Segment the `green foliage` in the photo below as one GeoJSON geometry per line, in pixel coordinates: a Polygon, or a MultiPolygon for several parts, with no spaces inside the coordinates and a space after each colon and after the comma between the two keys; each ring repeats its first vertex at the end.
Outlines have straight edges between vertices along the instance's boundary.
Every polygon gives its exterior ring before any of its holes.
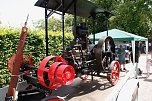
{"type": "MultiPolygon", "coordinates": [[[[61,31],[61,21],[53,17],[52,17],[48,19],[48,30],[57,31],[61,31]]],[[[41,19],[35,22],[33,22],[34,27],[38,29],[44,30],[45,28],[45,23],[44,19],[41,19]]]]}
{"type": "Polygon", "coordinates": [[[115,9],[116,15],[112,17],[109,19],[110,23],[110,27],[112,28],[116,28],[127,31],[128,32],[142,36],[147,37],[152,39],[152,33],[151,35],[152,31],[151,27],[152,25],[152,13],[151,4],[150,0],[137,0],[135,1],[127,1],[121,2],[118,6],[117,4],[117,9],[115,9]]]}
{"type": "MultiPolygon", "coordinates": [[[[122,30],[135,34],[149,38],[151,41],[152,39],[152,0],[91,0],[91,1],[105,9],[113,13],[113,15],[110,15],[108,18],[109,25],[109,29],[117,28],[121,30],[122,30]]],[[[106,30],[106,17],[102,16],[103,15],[98,15],[97,18],[96,23],[97,27],[96,28],[96,32],[100,32],[104,30],[106,30]]],[[[90,26],[92,26],[91,22],[89,22],[89,26],[92,31],[92,28],[94,28],[90,26]]]]}
{"type": "MultiPolygon", "coordinates": [[[[0,57],[1,55],[0,62],[0,87],[2,87],[8,84],[9,82],[10,76],[11,74],[8,68],[7,64],[9,59],[12,55],[16,53],[16,51],[20,35],[20,31],[21,29],[4,28],[0,28],[0,57]]],[[[40,61],[45,57],[45,32],[41,30],[29,30],[27,36],[24,48],[24,53],[25,53],[29,54],[32,58],[35,66],[38,66],[40,61]]],[[[61,54],[62,46],[62,33],[60,32],[55,32],[49,31],[49,53],[51,56],[51,54],[55,55],[59,55],[61,54]]],[[[65,42],[67,47],[70,41],[71,39],[72,41],[73,35],[70,33],[65,33],[65,42]]]]}

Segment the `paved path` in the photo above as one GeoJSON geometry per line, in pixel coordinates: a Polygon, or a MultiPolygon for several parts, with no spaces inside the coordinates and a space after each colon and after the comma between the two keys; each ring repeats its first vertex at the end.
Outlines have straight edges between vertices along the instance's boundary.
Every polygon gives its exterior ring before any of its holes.
{"type": "MultiPolygon", "coordinates": [[[[102,79],[97,77],[93,82],[88,81],[76,80],[73,84],[68,87],[67,86],[65,91],[65,87],[62,88],[58,91],[60,92],[56,91],[56,93],[57,93],[64,91],[69,96],[66,98],[70,101],[104,101],[107,96],[111,93],[115,86],[114,87],[110,86],[110,85],[106,79],[102,78],[102,79]]],[[[138,76],[139,82],[139,92],[138,101],[152,101],[152,95],[151,97],[152,91],[152,75],[148,78],[146,78],[146,55],[144,54],[142,54],[139,59],[139,62],[138,66],[143,72],[144,73],[140,76],[138,76]]],[[[126,64],[126,69],[128,70],[133,67],[132,63],[128,63],[130,64],[126,64]]],[[[120,80],[124,78],[123,77],[127,74],[125,72],[121,72],[121,76],[120,80]]],[[[60,95],[63,96],[65,96],[65,94],[64,92],[64,95],[60,95]]],[[[152,66],[151,69],[152,71],[152,66]]]]}
{"type": "MultiPolygon", "coordinates": [[[[151,77],[146,78],[146,55],[144,54],[142,54],[139,60],[139,69],[140,67],[142,71],[143,69],[143,73],[142,76],[139,76],[139,101],[152,101],[152,75],[149,76],[151,77]]],[[[151,74],[152,72],[152,66],[151,68],[151,74]]]]}
{"type": "MultiPolygon", "coordinates": [[[[143,72],[144,73],[140,76],[138,76],[139,82],[139,90],[138,95],[139,93],[138,97],[138,101],[152,101],[152,95],[151,95],[152,93],[152,66],[150,70],[151,70],[151,73],[150,71],[151,75],[147,78],[146,77],[146,54],[141,54],[140,59],[139,57],[139,62],[138,66],[143,72]]],[[[131,64],[127,64],[126,67],[127,69],[132,68],[132,64],[130,63],[131,64]]],[[[150,55],[147,56],[150,57],[150,55]]]]}
{"type": "MultiPolygon", "coordinates": [[[[115,86],[111,86],[107,80],[105,79],[107,78],[96,77],[95,76],[94,81],[87,80],[89,81],[84,81],[79,79],[75,79],[74,83],[72,85],[68,86],[63,86],[57,90],[53,92],[53,95],[58,95],[63,97],[67,96],[66,99],[70,101],[104,101],[107,96],[112,92],[115,86]]],[[[139,78],[139,86],[140,84],[139,91],[139,97],[138,101],[152,101],[152,95],[151,97],[152,91],[152,75],[148,78],[146,78],[146,59],[146,55],[144,54],[142,54],[139,60],[139,67],[140,67],[144,74],[143,74],[137,78],[139,78]]],[[[128,70],[133,67],[131,63],[125,65],[128,70]]],[[[126,73],[125,72],[121,72],[121,75],[120,80],[122,80],[124,76],[125,78],[126,73]]],[[[152,72],[152,68],[151,66],[151,70],[152,72]]]]}
{"type": "MultiPolygon", "coordinates": [[[[75,79],[75,80],[72,85],[67,86],[63,86],[57,90],[53,92],[52,96],[53,95],[58,95],[63,97],[67,96],[66,99],[66,100],[71,101],[104,101],[113,90],[115,86],[111,86],[111,85],[104,76],[102,77],[94,77],[94,79],[92,82],[89,78],[87,81],[84,81],[79,79],[75,79]]],[[[125,78],[126,72],[121,72],[120,75],[120,79],[119,81],[123,79],[124,76],[125,78]]]]}

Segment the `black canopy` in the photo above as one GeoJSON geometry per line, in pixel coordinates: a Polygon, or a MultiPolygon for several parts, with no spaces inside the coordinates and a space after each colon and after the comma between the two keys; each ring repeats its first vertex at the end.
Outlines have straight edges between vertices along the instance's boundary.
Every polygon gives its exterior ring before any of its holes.
{"type": "MultiPolygon", "coordinates": [[[[65,7],[64,11],[65,13],[74,14],[74,2],[76,2],[76,16],[79,16],[87,18],[97,13],[101,13],[108,12],[102,8],[101,8],[97,6],[91,2],[86,0],[48,0],[48,9],[55,10],[58,8],[59,8],[57,11],[63,12],[61,4],[63,3],[60,1],[64,1],[64,9],[65,7]]],[[[35,5],[36,6],[42,7],[45,8],[45,0],[38,0],[35,5]]]]}

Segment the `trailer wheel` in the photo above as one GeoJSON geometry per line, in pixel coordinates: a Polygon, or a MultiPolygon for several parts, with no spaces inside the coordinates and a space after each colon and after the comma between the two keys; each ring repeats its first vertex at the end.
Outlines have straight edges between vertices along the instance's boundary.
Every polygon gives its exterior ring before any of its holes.
{"type": "Polygon", "coordinates": [[[112,84],[110,85],[114,85],[112,86],[116,85],[119,79],[120,75],[120,65],[118,61],[112,61],[112,63],[110,65],[110,71],[111,72],[107,73],[107,80],[112,84]]]}

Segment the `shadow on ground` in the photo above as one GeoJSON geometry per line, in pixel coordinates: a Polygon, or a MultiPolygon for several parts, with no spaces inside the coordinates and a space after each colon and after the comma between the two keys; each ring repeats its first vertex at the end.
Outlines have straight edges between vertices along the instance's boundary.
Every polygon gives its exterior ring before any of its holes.
{"type": "MultiPolygon", "coordinates": [[[[93,92],[97,90],[104,90],[112,87],[112,86],[107,79],[103,78],[99,78],[99,77],[97,78],[92,81],[89,79],[90,80],[85,80],[85,81],[80,79],[76,79],[73,83],[72,85],[67,86],[63,86],[60,88],[54,91],[53,90],[52,96],[58,96],[65,97],[66,100],[69,100],[74,97],[79,96],[85,95],[89,93],[93,92]]],[[[94,101],[93,98],[92,101],[94,101]]]]}

